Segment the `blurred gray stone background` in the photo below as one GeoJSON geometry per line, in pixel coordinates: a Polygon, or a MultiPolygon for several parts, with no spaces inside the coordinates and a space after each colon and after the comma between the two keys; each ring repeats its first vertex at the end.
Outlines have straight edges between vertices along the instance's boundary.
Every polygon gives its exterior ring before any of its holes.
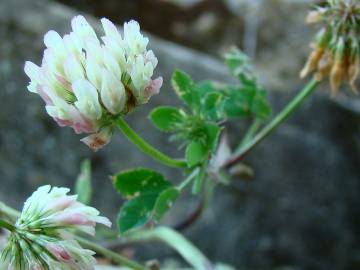
{"type": "MultiPolygon", "coordinates": [[[[25,90],[28,81],[23,71],[25,59],[40,63],[43,48],[42,37],[47,30],[53,29],[63,33],[69,30],[71,17],[75,14],[87,12],[97,16],[108,16],[119,23],[132,17],[141,21],[144,29],[194,49],[188,49],[152,35],[150,45],[159,59],[158,73],[164,77],[165,84],[160,95],[128,117],[131,126],[152,143],[171,155],[180,156],[176,145],[167,142],[167,137],[153,128],[147,119],[147,113],[154,107],[161,104],[179,104],[169,84],[171,73],[176,68],[184,69],[197,80],[208,78],[227,81],[232,80],[218,58],[230,44],[243,45],[246,37],[257,44],[256,50],[250,46],[249,53],[255,54],[261,81],[269,91],[275,112],[279,111],[305,82],[298,79],[298,73],[308,52],[308,42],[316,29],[302,24],[310,1],[273,0],[263,1],[252,11],[257,21],[248,22],[249,6],[243,1],[232,1],[232,13],[217,1],[204,1],[194,6],[177,6],[167,1],[98,1],[86,0],[76,1],[62,0],[82,11],[70,8],[56,2],[45,0],[0,0],[0,124],[0,199],[19,209],[25,198],[41,184],[72,186],[78,173],[81,160],[89,157],[92,161],[95,192],[93,203],[106,215],[114,218],[122,201],[113,189],[108,176],[120,170],[140,166],[158,169],[174,182],[181,180],[181,175],[175,171],[161,166],[142,154],[119,134],[115,135],[111,143],[98,153],[93,153],[79,142],[80,137],[67,128],[60,128],[47,116],[41,99],[25,90]],[[257,35],[253,41],[246,31],[257,35]]],[[[219,261],[234,265],[238,269],[279,269],[360,270],[360,123],[358,98],[342,94],[336,99],[329,99],[327,85],[323,84],[321,89],[314,95],[282,126],[255,150],[245,161],[255,169],[255,177],[251,182],[236,178],[231,186],[218,188],[210,208],[200,220],[184,233],[213,261],[219,261]]],[[[175,224],[189,214],[196,205],[197,199],[189,195],[180,200],[164,221],[168,224],[175,224]]],[[[138,248],[136,256],[145,259],[175,256],[174,253],[158,244],[148,244],[138,248]]],[[[243,132],[246,121],[229,123],[231,141],[234,145],[243,132]]],[[[92,16],[86,15],[94,25],[100,26],[92,16]]]]}

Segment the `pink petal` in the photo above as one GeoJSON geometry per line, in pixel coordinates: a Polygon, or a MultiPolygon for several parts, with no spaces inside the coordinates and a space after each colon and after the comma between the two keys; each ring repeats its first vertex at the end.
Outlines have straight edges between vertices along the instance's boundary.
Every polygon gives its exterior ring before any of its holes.
{"type": "Polygon", "coordinates": [[[47,246],[47,250],[51,252],[59,261],[65,262],[69,262],[71,259],[71,255],[62,247],[58,245],[54,244],[50,244],[47,246]]]}
{"type": "Polygon", "coordinates": [[[144,98],[145,100],[149,100],[153,95],[159,94],[160,90],[161,87],[163,83],[163,78],[161,77],[156,78],[158,79],[152,80],[149,83],[145,88],[144,91],[144,98]]]}

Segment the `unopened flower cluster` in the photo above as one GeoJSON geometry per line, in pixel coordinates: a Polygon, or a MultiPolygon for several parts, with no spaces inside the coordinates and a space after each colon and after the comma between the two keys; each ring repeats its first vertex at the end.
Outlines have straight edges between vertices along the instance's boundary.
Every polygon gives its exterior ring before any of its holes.
{"type": "Polygon", "coordinates": [[[360,55],[360,0],[328,0],[325,6],[319,7],[308,14],[307,23],[315,23],[320,22],[324,25],[317,35],[315,41],[312,45],[313,49],[305,66],[300,75],[304,77],[310,73],[315,72],[315,78],[320,80],[329,75],[332,95],[336,94],[342,82],[347,81],[353,92],[357,93],[355,82],[359,75],[360,55]]]}
{"type": "Polygon", "coordinates": [[[81,140],[95,151],[104,145],[110,140],[112,133],[112,126],[116,118],[129,112],[136,106],[146,103],[151,96],[158,93],[162,84],[162,77],[152,79],[153,73],[158,61],[153,52],[147,49],[149,40],[141,34],[139,25],[135,20],[124,24],[124,31],[123,38],[114,24],[104,17],[101,21],[105,34],[99,40],[94,30],[82,16],[75,16],[71,22],[72,32],[61,37],[57,32],[51,30],[44,37],[45,49],[42,63],[40,67],[31,62],[25,62],[25,73],[30,77],[31,81],[28,87],[29,91],[38,93],[46,103],[46,111],[61,126],[70,126],[78,133],[85,133],[92,134],[81,140]]]}
{"type": "Polygon", "coordinates": [[[74,238],[70,229],[75,229],[89,234],[94,236],[96,223],[100,223],[111,227],[111,223],[107,218],[100,216],[98,211],[94,208],[85,205],[77,201],[77,195],[67,195],[70,189],[53,187],[48,185],[41,187],[28,198],[24,205],[23,210],[11,233],[8,238],[8,243],[3,251],[1,255],[0,266],[0,270],[89,270],[94,269],[95,261],[93,251],[82,248],[74,238]]]}

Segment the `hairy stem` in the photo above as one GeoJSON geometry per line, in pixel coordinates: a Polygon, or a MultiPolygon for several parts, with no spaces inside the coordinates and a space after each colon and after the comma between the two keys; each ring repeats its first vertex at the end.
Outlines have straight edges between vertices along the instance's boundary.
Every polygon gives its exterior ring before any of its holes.
{"type": "Polygon", "coordinates": [[[242,147],[236,152],[234,154],[232,158],[226,163],[224,167],[229,168],[239,162],[249,152],[265,138],[277,127],[287,119],[291,113],[295,111],[301,104],[316,88],[320,82],[314,79],[313,79],[301,90],[299,94],[295,96],[295,97],[270,123],[266,126],[251,140],[242,147]]]}
{"type": "Polygon", "coordinates": [[[120,118],[117,121],[117,125],[118,127],[125,136],[143,152],[161,163],[170,167],[176,167],[183,168],[187,167],[187,165],[185,161],[180,159],[174,159],[161,152],[146,142],[127,124],[124,119],[120,118]]]}
{"type": "MultiPolygon", "coordinates": [[[[146,270],[149,269],[121,255],[103,247],[100,245],[90,241],[84,238],[79,236],[75,236],[76,240],[84,247],[92,250],[102,255],[106,258],[120,265],[123,265],[135,270],[146,270]]],[[[20,216],[20,212],[8,206],[2,202],[0,202],[0,215],[4,215],[14,220],[16,220],[20,216]]],[[[0,219],[0,227],[2,227],[10,230],[14,230],[14,226],[0,219]]]]}

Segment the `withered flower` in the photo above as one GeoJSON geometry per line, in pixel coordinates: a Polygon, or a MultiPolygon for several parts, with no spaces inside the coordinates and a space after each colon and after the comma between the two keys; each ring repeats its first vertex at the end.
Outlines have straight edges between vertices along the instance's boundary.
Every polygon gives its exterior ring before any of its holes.
{"type": "Polygon", "coordinates": [[[358,93],[355,82],[359,74],[360,42],[360,1],[356,0],[328,0],[324,6],[318,7],[314,10],[310,11],[306,19],[306,23],[322,23],[323,26],[316,36],[315,41],[310,45],[313,49],[303,69],[300,74],[302,78],[313,72],[316,80],[321,80],[328,76],[330,77],[331,94],[335,96],[343,81],[347,82],[354,93],[358,93]]]}

